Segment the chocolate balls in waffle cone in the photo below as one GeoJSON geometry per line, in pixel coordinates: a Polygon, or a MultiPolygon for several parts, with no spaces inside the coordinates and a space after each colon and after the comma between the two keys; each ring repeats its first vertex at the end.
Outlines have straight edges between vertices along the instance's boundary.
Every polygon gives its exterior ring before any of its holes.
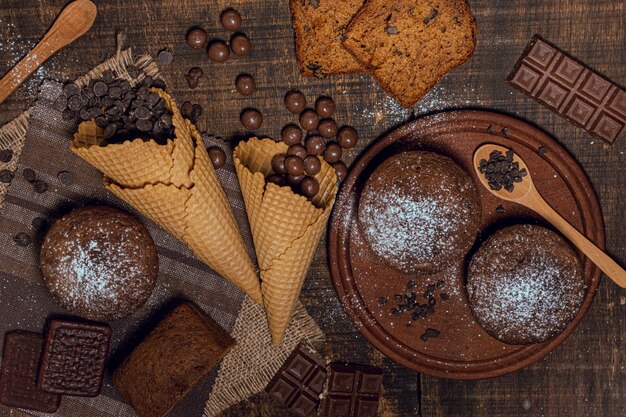
{"type": "Polygon", "coordinates": [[[237,146],[234,152],[234,160],[243,195],[255,245],[262,281],[261,288],[273,343],[280,344],[290,320],[304,280],[319,240],[325,229],[327,221],[333,206],[338,188],[335,170],[323,160],[321,172],[315,176],[320,185],[320,192],[311,200],[295,193],[288,187],[281,187],[265,181],[266,176],[271,173],[271,160],[277,154],[286,152],[288,145],[268,139],[261,140],[254,138],[237,146]]]}
{"type": "Polygon", "coordinates": [[[71,144],[71,150],[104,173],[104,184],[107,189],[149,217],[170,233],[187,244],[197,257],[218,273],[231,281],[258,303],[262,304],[260,285],[255,269],[250,259],[230,206],[205,149],[200,135],[193,124],[182,117],[173,99],[161,90],[153,89],[161,97],[172,114],[172,119],[175,130],[175,138],[160,146],[153,140],[136,139],[117,144],[99,146],[103,139],[102,132],[92,120],[82,123],[71,144]]]}

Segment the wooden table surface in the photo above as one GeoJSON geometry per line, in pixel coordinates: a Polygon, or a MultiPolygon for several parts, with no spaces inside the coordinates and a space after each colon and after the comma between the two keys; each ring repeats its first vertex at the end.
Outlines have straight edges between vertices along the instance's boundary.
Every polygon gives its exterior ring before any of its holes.
{"type": "MultiPolygon", "coordinates": [[[[404,111],[392,102],[368,75],[354,74],[319,80],[300,77],[294,56],[293,37],[287,0],[226,1],[156,0],[99,0],[97,22],[87,35],[55,56],[0,108],[0,125],[10,120],[33,104],[38,85],[45,78],[74,79],[115,52],[117,32],[125,34],[125,46],[132,46],[136,54],[169,48],[176,54],[174,64],[161,67],[176,98],[201,103],[206,111],[200,124],[208,130],[230,139],[244,133],[237,119],[242,108],[250,106],[262,109],[266,121],[259,133],[275,137],[290,117],[281,104],[285,92],[293,87],[304,91],[310,101],[321,94],[333,96],[338,105],[337,122],[356,126],[363,141],[347,155],[350,163],[368,143],[396,126],[424,114],[450,108],[476,108],[497,110],[520,117],[544,129],[568,148],[583,167],[599,195],[605,219],[608,250],[622,265],[626,265],[626,195],[623,191],[626,174],[626,137],[622,137],[610,148],[509,87],[504,81],[527,41],[537,32],[620,84],[626,84],[626,1],[614,0],[470,0],[479,29],[478,49],[469,63],[450,74],[412,111],[404,111]],[[192,52],[185,44],[185,33],[193,24],[206,28],[211,38],[228,36],[219,26],[219,12],[227,6],[236,7],[244,17],[243,31],[253,40],[253,55],[219,64],[211,63],[203,52],[192,52]],[[248,99],[234,92],[234,78],[243,71],[255,76],[259,91],[248,99]],[[202,67],[206,74],[197,90],[190,90],[183,76],[193,65],[202,67]]],[[[533,365],[512,375],[476,382],[455,382],[417,374],[384,358],[361,337],[338,303],[325,261],[327,248],[321,243],[300,298],[328,336],[323,351],[334,359],[376,364],[386,369],[381,416],[626,416],[626,293],[604,278],[592,308],[571,337],[553,353],[533,365]]],[[[0,73],[9,69],[44,33],[67,0],[1,0],[0,5],[0,73]]],[[[225,416],[287,416],[291,414],[262,393],[224,413],[225,416]]]]}

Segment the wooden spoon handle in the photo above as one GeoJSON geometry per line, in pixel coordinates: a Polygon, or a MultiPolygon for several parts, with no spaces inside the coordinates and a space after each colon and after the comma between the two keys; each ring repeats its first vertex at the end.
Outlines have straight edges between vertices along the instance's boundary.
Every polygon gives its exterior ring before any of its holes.
{"type": "Polygon", "coordinates": [[[605,253],[595,245],[568,222],[549,205],[542,197],[537,194],[533,199],[533,204],[528,206],[536,211],[552,224],[578,248],[582,252],[611,279],[621,287],[626,289],[626,271],[605,253]]]}
{"type": "Polygon", "coordinates": [[[75,0],[64,8],[50,29],[33,49],[0,80],[0,104],[52,55],[77,39],[89,30],[95,19],[97,12],[95,4],[89,0],[75,0]]]}

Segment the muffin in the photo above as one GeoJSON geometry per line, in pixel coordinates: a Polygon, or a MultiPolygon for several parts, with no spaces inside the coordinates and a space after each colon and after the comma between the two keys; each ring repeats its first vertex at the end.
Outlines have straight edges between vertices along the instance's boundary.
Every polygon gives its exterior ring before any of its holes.
{"type": "Polygon", "coordinates": [[[78,209],[58,220],[50,229],[45,237],[41,248],[40,265],[45,282],[54,299],[63,307],[74,314],[93,320],[103,321],[120,319],[131,314],[141,308],[151,295],[156,283],[158,272],[158,257],[155,245],[148,231],[137,219],[122,211],[107,206],[93,206],[78,209]]]}
{"type": "Polygon", "coordinates": [[[469,175],[457,164],[447,157],[432,152],[408,151],[390,157],[377,167],[368,179],[361,194],[358,209],[358,220],[366,241],[374,252],[391,267],[405,273],[430,274],[444,269],[465,256],[472,245],[479,230],[481,215],[479,196],[469,175]]]}
{"type": "Polygon", "coordinates": [[[577,314],[583,302],[585,290],[585,282],[580,259],[568,243],[554,232],[539,226],[525,225],[516,225],[498,231],[485,242],[473,257],[468,269],[467,288],[470,305],[476,320],[490,335],[508,344],[527,344],[544,342],[561,333],[577,314]]]}

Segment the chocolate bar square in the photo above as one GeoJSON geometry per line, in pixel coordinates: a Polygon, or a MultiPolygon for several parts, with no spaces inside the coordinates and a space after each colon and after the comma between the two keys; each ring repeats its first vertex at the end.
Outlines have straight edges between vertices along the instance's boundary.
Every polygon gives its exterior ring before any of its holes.
{"type": "Polygon", "coordinates": [[[156,327],[131,353],[114,373],[113,382],[122,395],[127,399],[140,417],[162,417],[183,398],[235,345],[235,340],[222,328],[194,304],[189,302],[184,302],[172,310],[156,327]]]}
{"type": "Polygon", "coordinates": [[[322,404],[320,415],[331,417],[376,417],[378,410],[380,390],[383,378],[381,369],[375,367],[367,366],[340,364],[330,364],[329,369],[329,377],[327,391],[322,404]]]}
{"type": "Polygon", "coordinates": [[[317,408],[319,401],[319,397],[323,389],[327,374],[323,360],[317,355],[300,343],[267,386],[266,391],[272,396],[292,411],[296,416],[303,417],[310,416],[317,408]]]}
{"type": "Polygon", "coordinates": [[[48,413],[53,413],[58,409],[61,399],[60,395],[44,392],[37,388],[37,374],[43,343],[43,337],[35,333],[20,331],[13,331],[6,334],[0,378],[0,403],[10,407],[15,407],[48,413]]]}
{"type": "Polygon", "coordinates": [[[39,371],[38,387],[46,392],[69,395],[92,397],[96,396],[100,393],[108,354],[111,334],[111,328],[105,324],[56,320],[52,320],[49,326],[39,371]]]}
{"type": "Polygon", "coordinates": [[[610,81],[540,37],[536,34],[529,43],[506,81],[514,87],[544,105],[557,114],[585,130],[592,135],[609,143],[613,143],[626,127],[626,91],[618,85],[610,81]]]}

